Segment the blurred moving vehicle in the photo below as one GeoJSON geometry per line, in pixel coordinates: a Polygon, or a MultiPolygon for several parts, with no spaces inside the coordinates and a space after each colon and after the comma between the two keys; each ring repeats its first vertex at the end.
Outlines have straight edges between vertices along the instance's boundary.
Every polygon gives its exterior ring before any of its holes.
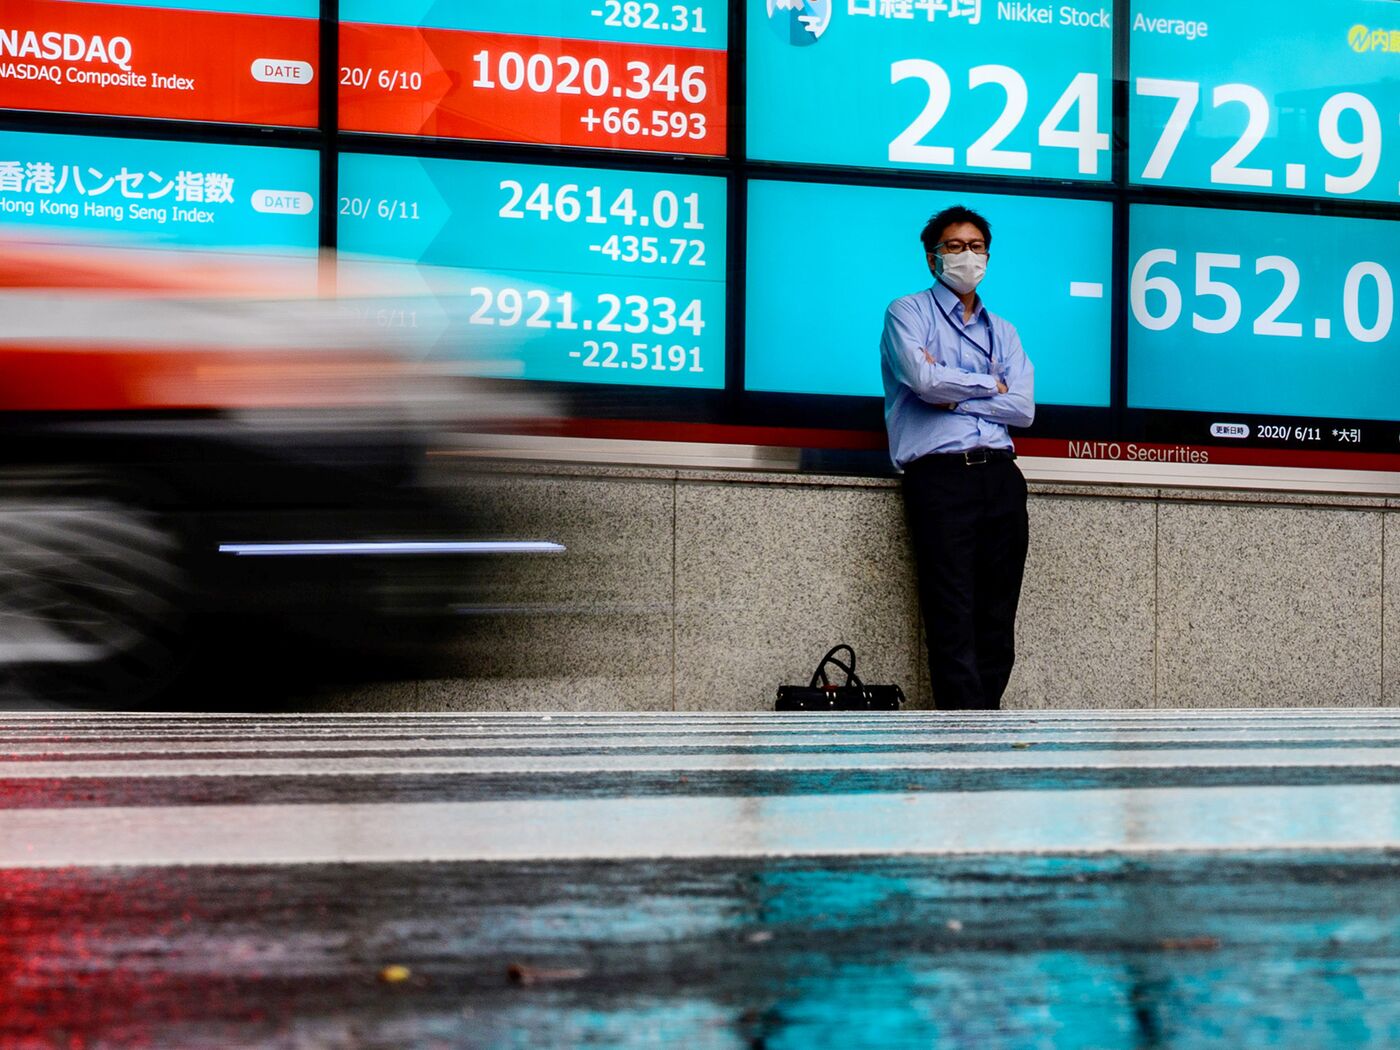
{"type": "Polygon", "coordinates": [[[62,703],[154,704],[182,683],[197,683],[200,703],[216,688],[274,678],[318,642],[346,657],[399,656],[450,624],[482,560],[505,553],[549,553],[555,544],[472,539],[470,497],[429,483],[426,452],[450,402],[453,421],[501,409],[462,380],[415,365],[374,317],[375,299],[320,295],[316,260],[276,260],[91,247],[18,239],[0,242],[0,610],[0,681],[22,697],[62,703]]]}

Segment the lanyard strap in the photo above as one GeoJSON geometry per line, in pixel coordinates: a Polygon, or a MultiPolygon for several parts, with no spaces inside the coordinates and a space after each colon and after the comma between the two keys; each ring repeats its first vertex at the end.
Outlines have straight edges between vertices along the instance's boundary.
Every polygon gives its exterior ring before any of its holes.
{"type": "Polygon", "coordinates": [[[971,337],[964,328],[958,325],[942,306],[939,302],[935,292],[929,291],[935,307],[948,323],[952,327],[957,331],[960,336],[975,347],[988,358],[990,364],[995,366],[994,352],[995,346],[994,328],[988,319],[986,326],[990,344],[990,348],[982,346],[979,342],[971,337]]]}

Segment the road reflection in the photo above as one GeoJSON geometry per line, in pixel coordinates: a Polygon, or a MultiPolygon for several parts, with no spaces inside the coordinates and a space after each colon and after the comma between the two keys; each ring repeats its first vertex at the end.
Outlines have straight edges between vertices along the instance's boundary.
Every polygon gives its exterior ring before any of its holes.
{"type": "Polygon", "coordinates": [[[1022,1047],[1393,1046],[1400,1042],[1400,915],[1395,906],[1400,859],[1384,853],[1142,857],[997,857],[673,862],[389,865],[0,873],[0,967],[8,987],[0,1005],[0,1044],[10,1046],[643,1046],[730,1047],[891,1046],[1022,1047]],[[408,974],[390,985],[378,977],[392,963],[408,974]]]}

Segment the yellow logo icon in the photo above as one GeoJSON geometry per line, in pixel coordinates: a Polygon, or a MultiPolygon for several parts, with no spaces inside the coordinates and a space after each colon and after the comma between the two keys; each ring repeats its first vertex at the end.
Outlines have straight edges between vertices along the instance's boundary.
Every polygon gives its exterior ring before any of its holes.
{"type": "Polygon", "coordinates": [[[1400,53],[1400,30],[1371,29],[1364,25],[1359,24],[1352,27],[1348,34],[1348,43],[1356,53],[1379,51],[1391,53],[1400,53]]]}

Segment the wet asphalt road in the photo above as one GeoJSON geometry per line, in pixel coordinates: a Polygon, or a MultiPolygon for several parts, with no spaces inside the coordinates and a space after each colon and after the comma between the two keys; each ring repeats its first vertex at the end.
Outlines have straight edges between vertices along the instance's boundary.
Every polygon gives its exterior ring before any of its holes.
{"type": "Polygon", "coordinates": [[[1400,1037],[1400,713],[1319,711],[965,716],[584,716],[193,717],[6,715],[0,730],[0,1047],[856,1047],[1395,1047],[1400,1037]]]}

